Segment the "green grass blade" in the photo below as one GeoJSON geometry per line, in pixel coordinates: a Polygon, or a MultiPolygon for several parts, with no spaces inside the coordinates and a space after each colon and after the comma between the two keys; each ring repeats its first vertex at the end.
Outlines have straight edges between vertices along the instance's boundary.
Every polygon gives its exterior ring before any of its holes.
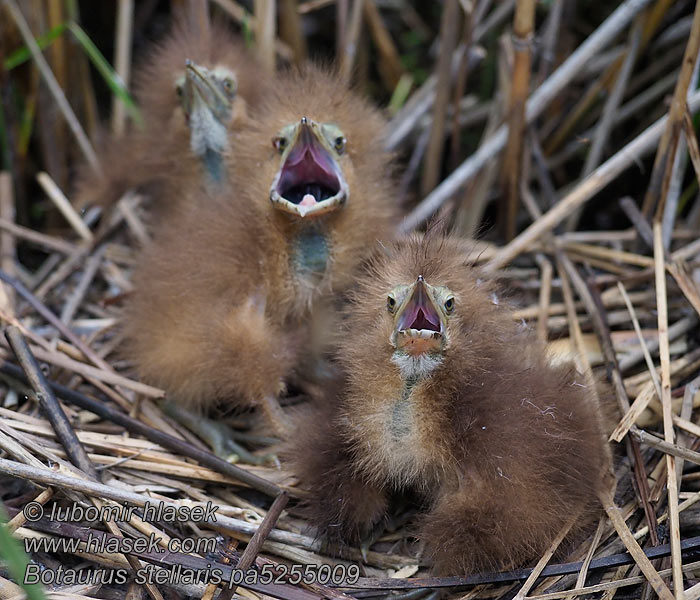
{"type": "Polygon", "coordinates": [[[69,23],[68,28],[81,46],[94,66],[102,76],[112,92],[125,104],[127,111],[138,124],[142,124],[140,113],[126,87],[124,83],[95,45],[84,30],[76,23],[69,23]]]}
{"type": "Polygon", "coordinates": [[[29,559],[20,544],[11,534],[9,530],[6,526],[7,516],[1,504],[0,507],[0,558],[5,562],[12,577],[20,586],[26,592],[28,600],[47,600],[40,584],[25,585],[22,583],[29,563],[29,559]]]}
{"type": "MultiPolygon", "coordinates": [[[[4,69],[8,71],[13,69],[27,61],[31,58],[31,53],[27,47],[23,46],[9,55],[3,63],[4,69]]],[[[40,49],[43,50],[52,44],[57,38],[63,34],[67,27],[66,23],[62,23],[35,39],[40,49]]]]}

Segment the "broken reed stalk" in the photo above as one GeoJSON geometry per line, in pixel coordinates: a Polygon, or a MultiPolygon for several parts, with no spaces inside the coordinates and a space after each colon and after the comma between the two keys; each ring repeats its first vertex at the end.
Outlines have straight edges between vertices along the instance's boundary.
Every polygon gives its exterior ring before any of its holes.
{"type": "MultiPolygon", "coordinates": [[[[670,354],[668,336],[668,303],[666,285],[666,275],[662,235],[662,226],[660,220],[655,220],[653,229],[654,237],[655,281],[656,286],[659,344],[659,353],[662,373],[661,382],[661,399],[663,414],[664,437],[666,442],[671,444],[675,441],[671,395],[670,354]]],[[[678,510],[678,487],[675,457],[667,453],[666,457],[668,508],[669,517],[674,590],[677,600],[683,600],[683,580],[680,547],[680,536],[678,510]]],[[[696,14],[700,28],[700,3],[698,3],[696,14]]],[[[697,36],[700,44],[700,29],[697,36]]]]}
{"type": "Polygon", "coordinates": [[[69,421],[47,382],[19,329],[13,326],[7,326],[4,333],[24,372],[28,381],[35,393],[37,399],[73,464],[94,480],[99,481],[100,477],[82,445],[79,441],[69,421]]]}
{"type": "Polygon", "coordinates": [[[647,220],[655,209],[657,218],[661,220],[670,183],[670,179],[679,137],[686,108],[686,100],[696,60],[700,51],[700,3],[696,2],[691,31],[681,65],[681,69],[674,92],[664,132],[659,143],[649,184],[642,207],[642,212],[647,220]]]}
{"type": "Polygon", "coordinates": [[[514,59],[508,109],[508,135],[503,160],[503,168],[505,176],[503,211],[504,219],[502,225],[502,232],[507,241],[516,236],[516,220],[520,197],[519,193],[523,154],[523,143],[525,128],[525,108],[529,92],[532,57],[532,43],[534,36],[534,25],[536,0],[517,0],[514,17],[512,41],[514,50],[514,59]]]}
{"type": "MultiPolygon", "coordinates": [[[[651,0],[626,0],[551,74],[531,95],[526,106],[526,123],[530,124],[541,115],[551,102],[571,81],[588,61],[615,38],[618,34],[651,0]]],[[[464,185],[468,182],[496,155],[503,149],[507,140],[507,126],[503,125],[485,142],[480,146],[479,150],[467,159],[413,209],[405,219],[400,228],[400,232],[408,232],[413,230],[433,214],[464,185]]]]}

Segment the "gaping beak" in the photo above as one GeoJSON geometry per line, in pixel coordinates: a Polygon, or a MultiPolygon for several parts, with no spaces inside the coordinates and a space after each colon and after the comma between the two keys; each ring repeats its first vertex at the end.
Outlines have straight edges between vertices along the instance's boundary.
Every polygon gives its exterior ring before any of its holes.
{"type": "Polygon", "coordinates": [[[348,197],[348,187],[339,164],[327,147],[318,123],[304,117],[296,127],[293,141],[282,157],[282,164],[272,183],[270,191],[270,199],[275,207],[286,212],[303,218],[322,215],[337,209],[344,205],[348,197]]]}
{"type": "Polygon", "coordinates": [[[185,112],[189,116],[198,111],[206,111],[212,114],[220,123],[225,124],[230,120],[232,108],[232,99],[226,96],[213,81],[213,74],[206,69],[187,59],[185,63],[185,83],[184,90],[185,112]]]}
{"type": "Polygon", "coordinates": [[[395,326],[391,339],[392,345],[412,355],[440,351],[444,348],[446,318],[442,310],[434,301],[432,286],[425,282],[422,276],[419,276],[407,298],[395,314],[395,326]]]}

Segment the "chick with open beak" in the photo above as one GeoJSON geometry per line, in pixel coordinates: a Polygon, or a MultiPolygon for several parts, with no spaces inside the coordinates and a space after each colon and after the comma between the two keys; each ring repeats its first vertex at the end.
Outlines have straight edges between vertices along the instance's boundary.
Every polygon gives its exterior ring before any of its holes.
{"type": "Polygon", "coordinates": [[[293,440],[290,463],[306,494],[301,511],[331,542],[360,542],[397,507],[408,502],[419,514],[412,533],[425,543],[425,556],[440,574],[464,576],[481,571],[520,566],[541,556],[565,527],[570,527],[567,542],[575,542],[595,524],[602,510],[598,499],[613,481],[600,403],[613,407],[615,398],[605,386],[592,390],[573,365],[553,366],[533,332],[523,329],[506,306],[492,302],[493,285],[480,279],[459,241],[432,234],[386,245],[358,281],[346,311],[337,357],[345,376],[343,389],[328,387],[334,401],[312,405],[296,426],[304,433],[293,440]]]}
{"type": "Polygon", "coordinates": [[[341,207],[347,201],[349,193],[348,186],[338,161],[345,150],[346,140],[344,135],[338,127],[330,123],[318,123],[303,116],[299,122],[285,127],[272,142],[281,155],[279,168],[273,180],[270,190],[270,199],[275,208],[302,218],[322,215],[341,207]]]}

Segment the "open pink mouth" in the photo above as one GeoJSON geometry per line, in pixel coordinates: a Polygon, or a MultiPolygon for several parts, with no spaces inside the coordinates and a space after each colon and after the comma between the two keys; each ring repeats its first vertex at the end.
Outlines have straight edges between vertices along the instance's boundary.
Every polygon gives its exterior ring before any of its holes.
{"type": "Polygon", "coordinates": [[[409,329],[431,331],[440,333],[442,329],[440,318],[436,310],[427,296],[425,288],[420,280],[413,295],[400,317],[397,328],[399,331],[409,329]]]}
{"type": "Polygon", "coordinates": [[[341,190],[341,184],[337,174],[338,168],[334,159],[316,138],[309,126],[303,126],[299,139],[289,154],[282,168],[276,188],[277,194],[292,204],[307,207],[313,206],[337,195],[341,190]]]}

